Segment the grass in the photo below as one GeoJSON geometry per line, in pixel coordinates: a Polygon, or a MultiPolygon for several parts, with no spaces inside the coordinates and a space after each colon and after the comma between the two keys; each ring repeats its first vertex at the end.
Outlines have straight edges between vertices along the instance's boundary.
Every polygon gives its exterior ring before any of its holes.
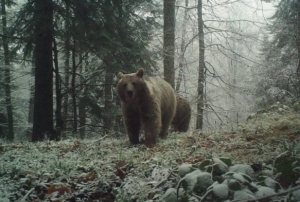
{"type": "Polygon", "coordinates": [[[275,157],[284,151],[289,150],[299,153],[300,114],[288,112],[284,114],[273,113],[267,114],[260,114],[234,130],[210,131],[199,136],[197,132],[179,133],[171,133],[166,140],[162,140],[153,148],[147,148],[143,145],[131,146],[126,136],[116,139],[109,136],[83,140],[77,139],[70,139],[57,142],[47,141],[36,143],[25,142],[21,143],[10,143],[0,142],[0,198],[4,201],[26,200],[31,201],[45,201],[49,200],[58,201],[75,199],[97,201],[131,201],[134,197],[138,201],[143,201],[151,199],[159,199],[164,193],[167,187],[176,185],[177,176],[176,169],[183,163],[196,164],[207,158],[216,157],[228,157],[235,163],[244,163],[248,164],[257,163],[267,164],[273,161],[275,157]],[[164,181],[164,186],[158,185],[164,181]]]}

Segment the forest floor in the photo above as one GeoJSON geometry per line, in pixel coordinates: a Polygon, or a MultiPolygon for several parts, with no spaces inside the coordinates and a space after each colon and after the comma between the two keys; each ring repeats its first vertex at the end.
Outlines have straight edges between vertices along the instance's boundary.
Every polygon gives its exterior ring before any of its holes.
{"type": "Polygon", "coordinates": [[[184,163],[196,165],[206,159],[225,157],[230,158],[234,165],[238,163],[263,166],[272,165],[276,156],[286,151],[287,145],[299,145],[300,139],[300,114],[289,111],[279,113],[275,111],[251,116],[247,123],[240,125],[236,130],[222,130],[203,133],[196,131],[185,133],[171,133],[166,140],[162,140],[153,148],[147,148],[143,145],[135,146],[130,146],[127,137],[115,138],[108,135],[87,140],[75,139],[70,139],[57,142],[47,141],[36,143],[25,142],[21,143],[10,143],[0,142],[0,198],[2,202],[11,201],[53,201],[57,202],[64,201],[157,201],[161,199],[167,189],[176,186],[180,178],[177,173],[178,166],[184,163]]]}

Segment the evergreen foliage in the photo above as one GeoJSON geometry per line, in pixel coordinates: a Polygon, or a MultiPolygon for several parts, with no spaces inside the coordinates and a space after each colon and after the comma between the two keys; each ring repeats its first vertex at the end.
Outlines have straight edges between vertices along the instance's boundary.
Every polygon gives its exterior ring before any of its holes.
{"type": "MultiPolygon", "coordinates": [[[[130,72],[134,71],[139,67],[145,67],[149,73],[157,66],[155,60],[158,55],[151,50],[149,44],[152,37],[152,28],[158,25],[155,22],[157,19],[156,13],[160,11],[152,1],[148,0],[103,1],[62,0],[58,1],[53,1],[53,45],[53,54],[55,66],[56,99],[54,104],[56,104],[56,117],[60,117],[62,112],[62,108],[68,107],[62,116],[63,120],[56,122],[56,127],[66,130],[73,128],[74,133],[77,129],[78,116],[83,116],[80,122],[86,118],[92,118],[88,125],[107,128],[113,126],[105,126],[105,116],[109,115],[111,123],[112,114],[117,117],[119,108],[116,101],[108,100],[112,105],[106,106],[107,98],[116,97],[111,90],[115,83],[114,78],[115,73],[120,71],[125,72],[130,72]],[[62,106],[57,104],[62,102],[62,106]],[[76,110],[80,110],[79,115],[76,110]]],[[[34,17],[35,13],[35,1],[29,0],[20,7],[13,21],[9,33],[12,44],[11,51],[11,57],[16,59],[18,55],[22,55],[23,63],[33,62],[35,45],[34,35],[35,21],[34,17]]],[[[85,123],[79,126],[86,127],[85,123]]]]}
{"type": "Polygon", "coordinates": [[[300,23],[298,20],[298,9],[297,1],[290,0],[286,1],[281,0],[276,7],[276,12],[270,19],[271,23],[267,28],[268,32],[263,39],[261,51],[262,60],[261,75],[260,79],[258,83],[256,93],[258,98],[257,103],[258,107],[266,107],[271,105],[278,101],[289,104],[299,98],[299,79],[297,75],[297,68],[299,59],[299,53],[297,45],[297,40],[300,36],[298,29],[300,23]]]}

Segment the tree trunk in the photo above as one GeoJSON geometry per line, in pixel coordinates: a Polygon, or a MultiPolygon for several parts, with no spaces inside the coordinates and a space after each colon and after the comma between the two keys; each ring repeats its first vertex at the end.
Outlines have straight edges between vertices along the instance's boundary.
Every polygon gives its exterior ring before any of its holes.
{"type": "Polygon", "coordinates": [[[77,131],[77,109],[76,92],[76,88],[75,84],[76,78],[76,71],[77,69],[75,55],[75,41],[73,46],[72,53],[72,73],[71,88],[72,96],[73,114],[73,133],[76,133],[77,131]]]}
{"type": "MultiPolygon", "coordinates": [[[[26,133],[27,139],[28,141],[32,141],[32,127],[33,121],[34,105],[34,93],[35,87],[33,83],[30,83],[30,93],[29,102],[28,119],[28,125],[31,126],[31,127],[27,129],[26,133]]],[[[35,66],[34,62],[32,62],[31,75],[31,79],[34,79],[35,71],[34,65],[35,66]]],[[[32,61],[34,61],[34,57],[33,55],[32,61]]]]}
{"type": "Polygon", "coordinates": [[[185,44],[186,28],[186,26],[188,18],[188,8],[189,0],[185,0],[185,8],[183,21],[182,28],[182,36],[180,52],[179,61],[179,72],[178,76],[176,80],[176,92],[179,92],[182,80],[184,76],[184,68],[185,58],[184,58],[186,42],[185,44]]]}
{"type": "MultiPolygon", "coordinates": [[[[66,23],[65,28],[66,32],[65,47],[65,83],[66,91],[68,91],[64,94],[63,101],[63,119],[66,120],[67,120],[68,115],[69,103],[69,92],[70,83],[69,85],[70,79],[70,31],[69,33],[70,25],[70,19],[69,21],[70,15],[69,1],[67,0],[66,1],[66,23]]],[[[66,125],[65,126],[66,128],[66,125]]]]}
{"type": "MultiPolygon", "coordinates": [[[[236,94],[237,88],[236,90],[237,82],[237,63],[238,59],[236,54],[233,54],[232,57],[236,60],[230,60],[229,71],[230,69],[229,75],[230,73],[230,79],[229,94],[231,102],[230,103],[230,113],[229,119],[233,121],[231,122],[238,123],[238,117],[237,115],[238,111],[236,103],[236,94]]],[[[235,52],[238,52],[238,50],[236,50],[236,45],[234,40],[232,46],[232,47],[235,52]]]]}
{"type": "Polygon", "coordinates": [[[35,68],[35,85],[34,108],[34,115],[33,128],[32,141],[38,141],[43,140],[46,135],[50,140],[57,139],[53,126],[53,75],[52,52],[53,30],[53,4],[52,0],[34,0],[35,10],[34,18],[35,24],[35,68]]]}
{"type": "Polygon", "coordinates": [[[204,44],[204,34],[203,27],[204,27],[202,15],[202,0],[198,0],[198,22],[199,42],[199,63],[198,78],[197,95],[198,93],[197,108],[196,127],[196,129],[201,129],[202,131],[203,125],[203,118],[204,100],[204,93],[205,73],[205,68],[204,53],[205,49],[204,44]]]}
{"type": "Polygon", "coordinates": [[[174,89],[175,75],[174,61],[175,33],[175,0],[164,0],[164,6],[163,10],[164,14],[164,42],[163,46],[164,52],[164,61],[163,59],[164,67],[164,78],[174,89]]]}
{"type": "MultiPolygon", "coordinates": [[[[87,87],[85,84],[84,80],[81,81],[80,90],[80,98],[78,101],[78,107],[79,125],[79,132],[80,136],[82,139],[85,138],[85,134],[86,118],[86,103],[85,101],[87,97],[87,87]]],[[[83,61],[81,61],[79,64],[79,73],[80,75],[85,71],[83,63],[83,61]]],[[[80,55],[80,60],[84,60],[83,59],[83,57],[81,53],[80,55]]],[[[88,58],[87,54],[86,57],[88,58]]]]}
{"type": "Polygon", "coordinates": [[[297,12],[298,10],[297,15],[297,20],[296,24],[297,28],[297,33],[296,40],[298,55],[298,66],[296,72],[298,83],[298,89],[296,89],[297,91],[297,96],[299,99],[300,95],[300,0],[297,0],[297,8],[298,6],[297,12]]]}
{"type": "Polygon", "coordinates": [[[56,129],[57,137],[60,138],[61,136],[61,131],[63,128],[63,121],[61,111],[62,113],[62,101],[61,86],[61,82],[59,73],[58,58],[58,52],[56,42],[54,38],[53,42],[54,46],[53,48],[54,56],[54,60],[55,70],[54,68],[55,75],[55,79],[56,105],[55,116],[56,114],[56,129]]]}
{"type": "Polygon", "coordinates": [[[7,125],[7,118],[5,114],[0,112],[0,138],[6,138],[6,129],[5,129],[7,125]]]}
{"type": "Polygon", "coordinates": [[[112,113],[113,108],[112,89],[113,80],[114,76],[112,72],[110,71],[109,70],[109,65],[106,65],[106,70],[107,68],[105,75],[105,97],[104,104],[105,108],[104,127],[107,133],[108,132],[113,129],[112,128],[113,123],[112,118],[113,118],[112,113]]]}
{"type": "Polygon", "coordinates": [[[87,98],[87,91],[86,86],[83,86],[82,84],[82,88],[83,98],[79,100],[79,130],[80,136],[82,139],[85,138],[85,134],[86,118],[86,104],[85,100],[87,100],[84,98],[87,98]]]}
{"type": "Polygon", "coordinates": [[[7,139],[9,140],[13,140],[14,139],[13,120],[13,109],[11,99],[10,76],[10,65],[9,52],[8,41],[6,36],[8,36],[7,29],[6,10],[6,5],[5,0],[1,0],[1,4],[2,24],[3,35],[2,39],[4,52],[4,57],[5,67],[4,71],[5,91],[5,97],[7,113],[8,129],[7,139]]]}
{"type": "MultiPolygon", "coordinates": [[[[34,84],[32,83],[30,83],[30,91],[29,106],[28,118],[28,122],[29,124],[33,124],[33,120],[34,104],[34,84]]],[[[31,75],[32,79],[34,79],[35,71],[35,67],[34,69],[35,64],[33,63],[32,62],[31,75]]],[[[33,60],[34,62],[34,57],[33,60]]]]}

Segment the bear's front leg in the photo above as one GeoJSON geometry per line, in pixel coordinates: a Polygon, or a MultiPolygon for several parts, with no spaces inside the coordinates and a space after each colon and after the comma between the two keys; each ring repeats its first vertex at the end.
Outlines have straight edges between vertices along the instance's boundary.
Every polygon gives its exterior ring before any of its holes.
{"type": "Polygon", "coordinates": [[[139,115],[137,111],[122,106],[123,114],[123,118],[124,124],[127,130],[127,134],[129,138],[131,144],[139,144],[139,135],[141,127],[141,125],[139,115]]]}
{"type": "Polygon", "coordinates": [[[145,132],[145,139],[144,143],[147,147],[151,147],[155,146],[158,134],[160,133],[161,127],[161,119],[158,115],[158,117],[144,117],[142,118],[145,132]]]}
{"type": "Polygon", "coordinates": [[[139,121],[139,120],[134,121],[136,122],[132,122],[133,119],[129,119],[131,120],[128,120],[126,125],[127,131],[128,136],[131,144],[139,144],[139,134],[141,126],[140,122],[139,121]]]}

